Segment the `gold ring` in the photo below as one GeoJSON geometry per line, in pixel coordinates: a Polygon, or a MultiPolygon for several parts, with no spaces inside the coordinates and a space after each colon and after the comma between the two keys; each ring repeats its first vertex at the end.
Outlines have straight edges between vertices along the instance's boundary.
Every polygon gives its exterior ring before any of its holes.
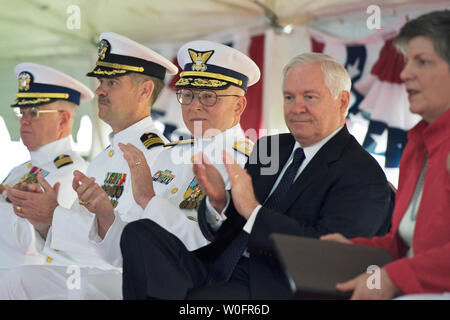
{"type": "Polygon", "coordinates": [[[142,163],[140,161],[136,161],[135,164],[135,166],[138,166],[142,163]]]}
{"type": "Polygon", "coordinates": [[[22,211],[22,207],[18,205],[17,207],[16,205],[16,209],[20,214],[22,211]]]}
{"type": "Polygon", "coordinates": [[[89,201],[85,201],[87,202],[80,200],[79,199],[79,204],[85,206],[89,205],[89,201]]]}

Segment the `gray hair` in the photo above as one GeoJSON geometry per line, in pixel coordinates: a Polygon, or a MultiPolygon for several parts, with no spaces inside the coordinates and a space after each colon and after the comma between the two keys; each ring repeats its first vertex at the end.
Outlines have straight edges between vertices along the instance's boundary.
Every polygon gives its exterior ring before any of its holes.
{"type": "Polygon", "coordinates": [[[303,66],[316,63],[320,63],[324,78],[325,85],[329,90],[333,98],[336,99],[342,91],[346,91],[350,92],[352,83],[350,76],[345,68],[336,60],[330,56],[320,53],[303,53],[292,58],[288,64],[283,68],[283,86],[288,71],[295,66],[303,66]]]}
{"type": "Polygon", "coordinates": [[[61,99],[54,101],[55,102],[58,102],[53,105],[56,106],[58,110],[66,111],[70,114],[71,120],[72,121],[74,120],[76,111],[78,106],[74,103],[73,102],[61,99]]]}
{"type": "Polygon", "coordinates": [[[420,16],[406,23],[401,29],[394,41],[394,44],[400,52],[405,53],[409,41],[416,37],[422,36],[428,38],[433,42],[434,48],[438,55],[445,60],[450,65],[450,10],[443,10],[441,11],[435,11],[420,16]]]}
{"type": "Polygon", "coordinates": [[[136,87],[142,83],[143,82],[148,81],[152,81],[154,85],[154,88],[151,96],[149,102],[150,106],[152,106],[162,91],[165,85],[164,80],[151,76],[134,72],[131,72],[130,75],[134,85],[136,87]]]}

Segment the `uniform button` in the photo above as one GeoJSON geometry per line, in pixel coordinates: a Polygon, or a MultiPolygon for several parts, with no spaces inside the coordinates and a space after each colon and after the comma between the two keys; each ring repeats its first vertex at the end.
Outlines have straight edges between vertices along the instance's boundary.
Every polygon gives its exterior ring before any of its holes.
{"type": "Polygon", "coordinates": [[[191,163],[195,162],[194,161],[194,157],[193,155],[190,159],[191,163]]]}
{"type": "Polygon", "coordinates": [[[108,154],[109,157],[112,157],[114,154],[114,150],[110,150],[108,154]]]}
{"type": "Polygon", "coordinates": [[[54,250],[55,252],[59,252],[61,250],[55,249],[54,250]]]}
{"type": "Polygon", "coordinates": [[[217,222],[219,221],[219,217],[217,216],[215,216],[216,223],[217,222]]]}
{"type": "Polygon", "coordinates": [[[32,167],[32,163],[29,163],[27,166],[28,170],[29,169],[32,167]]]}
{"type": "Polygon", "coordinates": [[[46,259],[47,263],[50,263],[53,259],[50,257],[48,255],[46,259]]]}
{"type": "Polygon", "coordinates": [[[178,191],[178,187],[177,189],[176,187],[172,189],[171,192],[173,194],[174,194],[178,191]]]}

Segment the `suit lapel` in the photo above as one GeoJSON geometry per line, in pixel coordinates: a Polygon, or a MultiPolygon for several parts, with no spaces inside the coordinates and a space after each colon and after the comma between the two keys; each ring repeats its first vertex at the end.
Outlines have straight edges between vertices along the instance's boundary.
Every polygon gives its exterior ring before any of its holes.
{"type": "Polygon", "coordinates": [[[340,157],[347,140],[350,136],[345,126],[340,131],[321,148],[311,160],[294,183],[287,193],[282,202],[278,211],[280,213],[286,213],[291,206],[309,185],[315,181],[323,181],[326,179],[329,163],[335,161],[340,157]]]}
{"type": "Polygon", "coordinates": [[[278,212],[285,213],[309,185],[314,181],[320,181],[326,179],[326,175],[328,170],[328,166],[326,161],[322,158],[316,159],[311,160],[291,187],[284,198],[279,208],[278,212]]]}

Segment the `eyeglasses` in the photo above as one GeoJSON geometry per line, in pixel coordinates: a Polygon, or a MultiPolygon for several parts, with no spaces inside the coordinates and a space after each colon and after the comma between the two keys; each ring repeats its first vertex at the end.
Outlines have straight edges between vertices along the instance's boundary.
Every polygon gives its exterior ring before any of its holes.
{"type": "Polygon", "coordinates": [[[40,110],[36,107],[27,108],[23,108],[15,107],[17,108],[13,108],[15,115],[19,120],[25,117],[31,120],[38,119],[40,115],[40,114],[49,113],[62,112],[62,110],[48,109],[50,110],[40,110]]]}
{"type": "MultiPolygon", "coordinates": [[[[201,104],[205,106],[211,107],[215,105],[217,102],[218,97],[226,97],[230,96],[241,97],[241,95],[219,95],[215,93],[217,92],[212,91],[208,91],[204,90],[197,93],[198,99],[201,104]]],[[[196,95],[192,90],[188,89],[182,89],[177,92],[177,99],[181,105],[190,105],[194,99],[196,95]]]]}

